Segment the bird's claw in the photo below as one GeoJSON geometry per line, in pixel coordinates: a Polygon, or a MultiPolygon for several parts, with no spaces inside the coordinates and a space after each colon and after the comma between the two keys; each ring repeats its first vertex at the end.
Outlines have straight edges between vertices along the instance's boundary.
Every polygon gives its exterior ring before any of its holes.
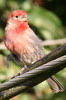
{"type": "Polygon", "coordinates": [[[11,77],[11,79],[15,78],[15,77],[19,76],[24,72],[27,67],[25,65],[18,73],[11,77]]]}

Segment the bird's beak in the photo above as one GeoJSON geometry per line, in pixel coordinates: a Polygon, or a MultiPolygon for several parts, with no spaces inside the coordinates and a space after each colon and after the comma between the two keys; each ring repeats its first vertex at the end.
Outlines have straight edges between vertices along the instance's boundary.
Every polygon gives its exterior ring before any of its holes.
{"type": "Polygon", "coordinates": [[[21,17],[20,15],[20,20],[23,21],[27,21],[28,19],[27,15],[22,15],[21,17]]]}

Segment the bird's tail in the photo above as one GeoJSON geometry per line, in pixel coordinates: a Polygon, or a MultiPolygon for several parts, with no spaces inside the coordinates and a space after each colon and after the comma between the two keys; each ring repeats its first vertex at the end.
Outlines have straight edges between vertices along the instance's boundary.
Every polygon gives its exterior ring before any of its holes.
{"type": "Polygon", "coordinates": [[[57,80],[55,76],[51,76],[53,77],[47,79],[47,81],[52,91],[55,93],[59,92],[63,92],[64,90],[64,86],[57,80]]]}

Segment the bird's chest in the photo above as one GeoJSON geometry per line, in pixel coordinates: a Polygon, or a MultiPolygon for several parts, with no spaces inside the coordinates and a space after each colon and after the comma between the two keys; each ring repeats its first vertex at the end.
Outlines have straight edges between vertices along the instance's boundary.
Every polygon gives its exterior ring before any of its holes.
{"type": "Polygon", "coordinates": [[[21,52],[22,44],[22,40],[21,36],[18,36],[15,34],[12,35],[12,32],[10,35],[9,33],[6,37],[5,43],[7,48],[12,52],[16,54],[20,54],[18,53],[21,52]]]}
{"type": "Polygon", "coordinates": [[[17,56],[18,56],[20,62],[22,62],[27,65],[29,65],[29,64],[34,62],[41,58],[42,56],[42,48],[39,42],[35,41],[32,36],[30,39],[29,35],[23,34],[25,35],[19,35],[13,34],[12,36],[12,32],[10,36],[10,34],[7,35],[6,40],[6,44],[7,48],[17,56]]]}

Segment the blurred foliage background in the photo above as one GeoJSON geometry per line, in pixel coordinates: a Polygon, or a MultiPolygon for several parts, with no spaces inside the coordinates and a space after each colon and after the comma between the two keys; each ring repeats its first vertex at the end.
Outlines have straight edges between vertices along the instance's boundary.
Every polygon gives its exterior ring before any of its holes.
{"type": "MultiPolygon", "coordinates": [[[[44,41],[47,40],[60,39],[65,38],[66,34],[66,1],[64,0],[0,0],[0,44],[2,44],[4,40],[4,32],[7,20],[9,15],[13,10],[20,9],[27,11],[28,13],[29,22],[30,26],[38,36],[40,38],[44,41]]],[[[42,82],[42,83],[38,85],[33,89],[13,98],[10,100],[65,100],[66,96],[66,90],[62,93],[58,93],[56,94],[52,93],[49,87],[46,82],[42,82]]],[[[0,46],[0,83],[5,82],[7,80],[16,73],[20,70],[20,66],[16,65],[12,60],[10,63],[8,68],[5,62],[6,57],[10,52],[8,50],[4,49],[3,50],[0,46]]],[[[58,76],[58,79],[62,82],[65,87],[66,87],[66,72],[65,74],[66,69],[63,70],[56,75],[57,78],[58,76]]],[[[47,46],[44,47],[44,51],[46,55],[48,53],[50,52],[54,49],[61,45],[60,43],[59,45],[47,46]]]]}

